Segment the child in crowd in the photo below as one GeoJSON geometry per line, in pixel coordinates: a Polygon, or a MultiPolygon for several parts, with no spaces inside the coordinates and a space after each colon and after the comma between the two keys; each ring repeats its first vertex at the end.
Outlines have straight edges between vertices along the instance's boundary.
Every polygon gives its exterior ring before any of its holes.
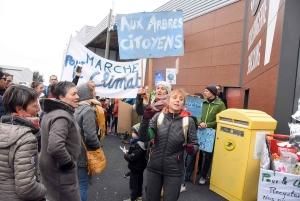
{"type": "Polygon", "coordinates": [[[143,177],[143,173],[147,165],[147,160],[145,159],[146,149],[144,142],[139,141],[138,134],[138,132],[140,124],[137,124],[132,127],[132,138],[130,142],[130,146],[129,151],[127,149],[126,153],[127,152],[124,156],[125,160],[128,161],[128,167],[131,171],[130,172],[130,180],[129,185],[131,193],[131,198],[130,198],[124,201],[131,201],[142,200],[143,177]]]}

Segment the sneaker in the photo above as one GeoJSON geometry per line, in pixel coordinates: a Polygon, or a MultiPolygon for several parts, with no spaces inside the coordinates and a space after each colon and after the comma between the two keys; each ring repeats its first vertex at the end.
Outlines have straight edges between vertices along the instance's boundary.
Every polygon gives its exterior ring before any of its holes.
{"type": "Polygon", "coordinates": [[[129,144],[130,142],[126,140],[122,140],[123,143],[125,144],[129,144]]]}
{"type": "Polygon", "coordinates": [[[186,190],[186,186],[181,186],[180,193],[187,191],[186,190]]]}
{"type": "Polygon", "coordinates": [[[125,174],[124,177],[125,178],[130,178],[130,172],[129,172],[125,174]]]}
{"type": "Polygon", "coordinates": [[[199,184],[202,185],[204,185],[206,181],[202,176],[199,180],[199,184]]]}
{"type": "Polygon", "coordinates": [[[138,197],[137,200],[138,201],[142,201],[142,197],[138,197]]]}
{"type": "Polygon", "coordinates": [[[112,129],[109,129],[109,133],[112,133],[112,129]]]}
{"type": "Polygon", "coordinates": [[[129,199],[123,200],[126,201],[131,201],[131,198],[127,198],[129,199]]]}

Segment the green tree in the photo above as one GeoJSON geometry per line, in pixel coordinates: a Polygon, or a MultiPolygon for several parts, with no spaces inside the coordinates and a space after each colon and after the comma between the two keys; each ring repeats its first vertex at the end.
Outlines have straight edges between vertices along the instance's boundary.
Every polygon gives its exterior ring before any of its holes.
{"type": "Polygon", "coordinates": [[[43,74],[42,76],[39,72],[40,71],[34,71],[33,74],[33,81],[38,82],[44,82],[43,74]]]}

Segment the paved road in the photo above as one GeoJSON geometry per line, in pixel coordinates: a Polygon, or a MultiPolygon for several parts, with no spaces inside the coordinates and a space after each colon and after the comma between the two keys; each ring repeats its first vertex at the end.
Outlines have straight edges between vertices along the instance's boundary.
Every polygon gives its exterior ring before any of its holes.
{"type": "MultiPolygon", "coordinates": [[[[129,179],[125,179],[123,175],[128,172],[127,163],[124,158],[122,152],[118,146],[125,146],[118,137],[109,135],[102,142],[107,161],[107,168],[102,172],[98,175],[94,175],[91,181],[91,185],[89,189],[89,195],[88,200],[91,201],[97,200],[106,201],[122,201],[130,197],[129,183],[129,179]]],[[[208,184],[201,186],[197,184],[195,185],[190,182],[186,184],[188,190],[180,195],[179,201],[199,201],[197,200],[206,201],[223,201],[227,200],[212,192],[209,188],[208,184]]],[[[143,195],[143,200],[146,201],[145,195],[143,195]]],[[[130,146],[126,145],[127,149],[130,146]]]]}

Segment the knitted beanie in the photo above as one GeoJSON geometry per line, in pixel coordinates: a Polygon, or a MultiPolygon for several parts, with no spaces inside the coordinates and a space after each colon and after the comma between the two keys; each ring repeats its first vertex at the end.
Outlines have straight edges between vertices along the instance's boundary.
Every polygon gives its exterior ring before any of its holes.
{"type": "Polygon", "coordinates": [[[204,88],[211,92],[214,96],[217,96],[217,90],[216,86],[212,85],[210,86],[206,86],[208,87],[204,88]]]}
{"type": "Polygon", "coordinates": [[[77,87],[76,87],[78,92],[77,92],[79,97],[79,101],[87,100],[92,99],[93,99],[93,96],[91,92],[86,83],[82,83],[84,84],[77,85],[77,87]]]}
{"type": "Polygon", "coordinates": [[[137,124],[132,127],[132,131],[136,134],[138,135],[139,127],[140,127],[140,123],[137,124]]]}
{"type": "Polygon", "coordinates": [[[159,85],[163,85],[166,89],[168,93],[169,96],[171,92],[171,87],[170,83],[169,83],[165,81],[160,81],[159,83],[158,81],[157,87],[159,85]]]}

